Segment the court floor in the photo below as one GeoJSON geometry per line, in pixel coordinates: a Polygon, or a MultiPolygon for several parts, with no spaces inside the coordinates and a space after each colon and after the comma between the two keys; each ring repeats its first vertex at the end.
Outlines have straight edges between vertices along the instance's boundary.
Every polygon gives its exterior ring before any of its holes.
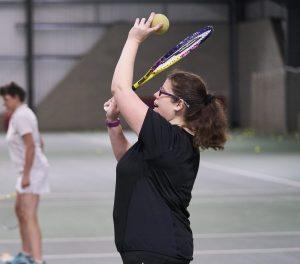
{"type": "MultiPolygon", "coordinates": [[[[219,264],[269,264],[300,264],[300,134],[287,136],[281,135],[258,136],[251,130],[233,132],[225,150],[220,152],[208,151],[201,153],[200,169],[194,186],[193,197],[189,210],[191,214],[191,223],[194,234],[194,259],[192,263],[219,264]]],[[[42,198],[40,215],[44,238],[44,254],[48,264],[75,264],[79,263],[118,264],[122,263],[114,245],[112,215],[115,180],[115,170],[116,162],[111,151],[107,133],[86,132],[82,133],[44,133],[47,155],[51,164],[51,183],[52,193],[42,198]]],[[[15,177],[9,158],[4,135],[0,133],[0,193],[8,193],[14,189],[15,177]]],[[[18,232],[0,229],[0,251],[13,253],[19,250],[18,232]]],[[[136,139],[134,134],[126,133],[133,143],[136,139]]]]}

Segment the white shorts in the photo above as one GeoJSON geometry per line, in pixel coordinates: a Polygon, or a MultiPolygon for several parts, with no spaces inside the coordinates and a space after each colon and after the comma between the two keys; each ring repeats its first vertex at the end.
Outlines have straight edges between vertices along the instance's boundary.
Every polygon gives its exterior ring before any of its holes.
{"type": "Polygon", "coordinates": [[[19,176],[17,180],[16,187],[17,192],[22,194],[24,193],[28,193],[40,195],[45,194],[50,192],[49,181],[48,177],[49,173],[49,169],[50,168],[46,167],[44,168],[32,169],[30,173],[30,184],[28,187],[24,188],[21,187],[22,176],[19,176]]]}

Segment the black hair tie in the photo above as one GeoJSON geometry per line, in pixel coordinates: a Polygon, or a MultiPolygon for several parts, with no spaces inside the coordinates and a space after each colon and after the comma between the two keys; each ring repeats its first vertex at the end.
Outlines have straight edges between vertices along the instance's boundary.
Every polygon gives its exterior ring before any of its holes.
{"type": "Polygon", "coordinates": [[[211,103],[215,97],[216,96],[210,95],[212,94],[207,94],[206,98],[205,96],[204,104],[207,105],[211,103]]]}

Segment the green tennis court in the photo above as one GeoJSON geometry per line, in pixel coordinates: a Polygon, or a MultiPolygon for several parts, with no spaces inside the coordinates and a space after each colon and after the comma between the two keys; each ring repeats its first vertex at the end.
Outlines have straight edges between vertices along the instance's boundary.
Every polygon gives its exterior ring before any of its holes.
{"type": "MultiPolygon", "coordinates": [[[[299,264],[300,254],[300,135],[296,134],[288,136],[280,135],[257,136],[251,129],[232,133],[225,151],[219,152],[208,151],[202,153],[199,171],[193,193],[193,199],[190,207],[192,228],[194,233],[194,263],[223,264],[274,263],[299,264]]],[[[51,164],[51,181],[52,193],[43,198],[40,209],[40,214],[44,237],[44,252],[47,263],[75,264],[85,262],[93,263],[122,264],[121,260],[114,246],[112,214],[116,165],[106,133],[49,133],[44,135],[47,155],[51,164]]],[[[0,135],[0,167],[1,171],[0,192],[7,193],[14,189],[15,177],[7,152],[4,133],[0,135]]],[[[16,253],[19,249],[18,231],[8,231],[1,229],[0,234],[0,252],[16,253]]],[[[134,134],[127,133],[133,143],[136,138],[134,134]]]]}

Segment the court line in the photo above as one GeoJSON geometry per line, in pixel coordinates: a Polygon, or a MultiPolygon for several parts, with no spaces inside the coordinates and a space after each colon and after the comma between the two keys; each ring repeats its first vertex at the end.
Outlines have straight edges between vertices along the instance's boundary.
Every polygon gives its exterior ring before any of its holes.
{"type": "MultiPolygon", "coordinates": [[[[260,254],[281,253],[285,253],[300,252],[300,247],[291,247],[287,248],[277,248],[255,249],[241,249],[219,250],[202,250],[194,251],[194,256],[213,255],[229,255],[252,254],[260,254]]],[[[46,255],[43,257],[47,260],[70,259],[78,259],[111,258],[120,258],[120,257],[119,253],[115,252],[111,252],[113,253],[100,253],[78,254],[72,254],[50,255],[46,255]]]]}
{"type": "MultiPolygon", "coordinates": [[[[199,190],[195,189],[191,192],[193,196],[229,196],[238,195],[242,196],[253,195],[262,194],[260,195],[283,194],[300,194],[293,188],[281,190],[260,189],[238,188],[232,188],[234,189],[218,190],[199,190]]],[[[114,199],[115,192],[66,192],[62,193],[54,193],[48,194],[42,197],[42,201],[52,200],[59,199],[93,199],[91,198],[99,199],[114,199]]]]}
{"type": "MultiPolygon", "coordinates": [[[[290,236],[300,236],[300,231],[283,231],[281,232],[255,232],[233,233],[222,233],[200,234],[195,234],[193,235],[194,239],[217,238],[239,238],[256,237],[254,238],[263,237],[267,237],[290,236]]],[[[112,236],[105,236],[101,237],[84,237],[80,238],[76,237],[64,238],[47,238],[43,239],[44,244],[45,243],[59,243],[82,242],[109,242],[114,241],[114,237],[112,236]]],[[[7,239],[5,240],[0,240],[0,243],[7,244],[17,244],[21,241],[17,239],[7,239]]]]}
{"type": "Polygon", "coordinates": [[[258,254],[277,253],[285,253],[300,252],[300,247],[293,247],[289,248],[276,248],[256,249],[240,249],[220,250],[206,250],[194,251],[194,256],[209,255],[230,255],[249,254],[258,254]]]}
{"type": "Polygon", "coordinates": [[[113,252],[111,253],[100,253],[76,254],[69,254],[51,255],[44,255],[44,259],[47,260],[52,260],[71,259],[89,259],[108,258],[121,258],[120,254],[117,252],[113,252]]]}
{"type": "Polygon", "coordinates": [[[192,191],[192,196],[212,196],[216,197],[221,196],[245,196],[262,195],[266,196],[273,195],[285,195],[289,194],[291,195],[295,194],[299,195],[299,191],[297,189],[297,191],[293,188],[285,188],[284,190],[280,189],[274,189],[276,190],[270,189],[262,189],[238,188],[227,188],[224,190],[198,190],[201,186],[195,188],[199,188],[192,191]]]}
{"type": "Polygon", "coordinates": [[[210,162],[202,161],[200,167],[201,165],[207,168],[223,172],[226,172],[236,174],[240,176],[244,176],[246,177],[253,178],[269,182],[280,184],[297,188],[300,188],[300,182],[292,180],[280,178],[263,173],[256,172],[243,169],[235,168],[222,165],[218,165],[210,162]]]}
{"type": "Polygon", "coordinates": [[[286,236],[300,236],[300,231],[279,231],[275,232],[258,232],[230,233],[221,233],[201,234],[194,234],[193,237],[196,238],[237,238],[256,237],[267,237],[286,236]]]}
{"type": "Polygon", "coordinates": [[[299,202],[300,200],[300,195],[287,195],[269,196],[265,196],[262,195],[258,196],[243,196],[239,197],[235,196],[229,197],[218,197],[220,196],[214,197],[194,197],[191,202],[191,204],[204,204],[211,203],[209,204],[226,203],[232,203],[236,204],[243,203],[262,203],[267,204],[265,203],[284,202],[299,202]]]}
{"type": "MultiPolygon", "coordinates": [[[[260,195],[262,196],[245,196],[239,197],[235,196],[229,197],[230,196],[222,197],[218,196],[214,197],[202,197],[196,196],[192,199],[191,204],[205,204],[209,203],[213,204],[220,203],[232,203],[236,204],[241,203],[256,203],[261,202],[266,203],[281,202],[300,202],[300,195],[286,195],[270,196],[266,196],[260,195]]],[[[43,208],[49,208],[54,207],[58,208],[75,207],[87,207],[92,206],[96,207],[100,205],[105,206],[110,206],[111,209],[113,205],[113,201],[109,200],[87,200],[83,201],[73,200],[67,200],[62,203],[58,201],[48,200],[50,201],[44,201],[41,206],[43,208]]],[[[0,204],[0,209],[12,208],[12,203],[0,204]]]]}

